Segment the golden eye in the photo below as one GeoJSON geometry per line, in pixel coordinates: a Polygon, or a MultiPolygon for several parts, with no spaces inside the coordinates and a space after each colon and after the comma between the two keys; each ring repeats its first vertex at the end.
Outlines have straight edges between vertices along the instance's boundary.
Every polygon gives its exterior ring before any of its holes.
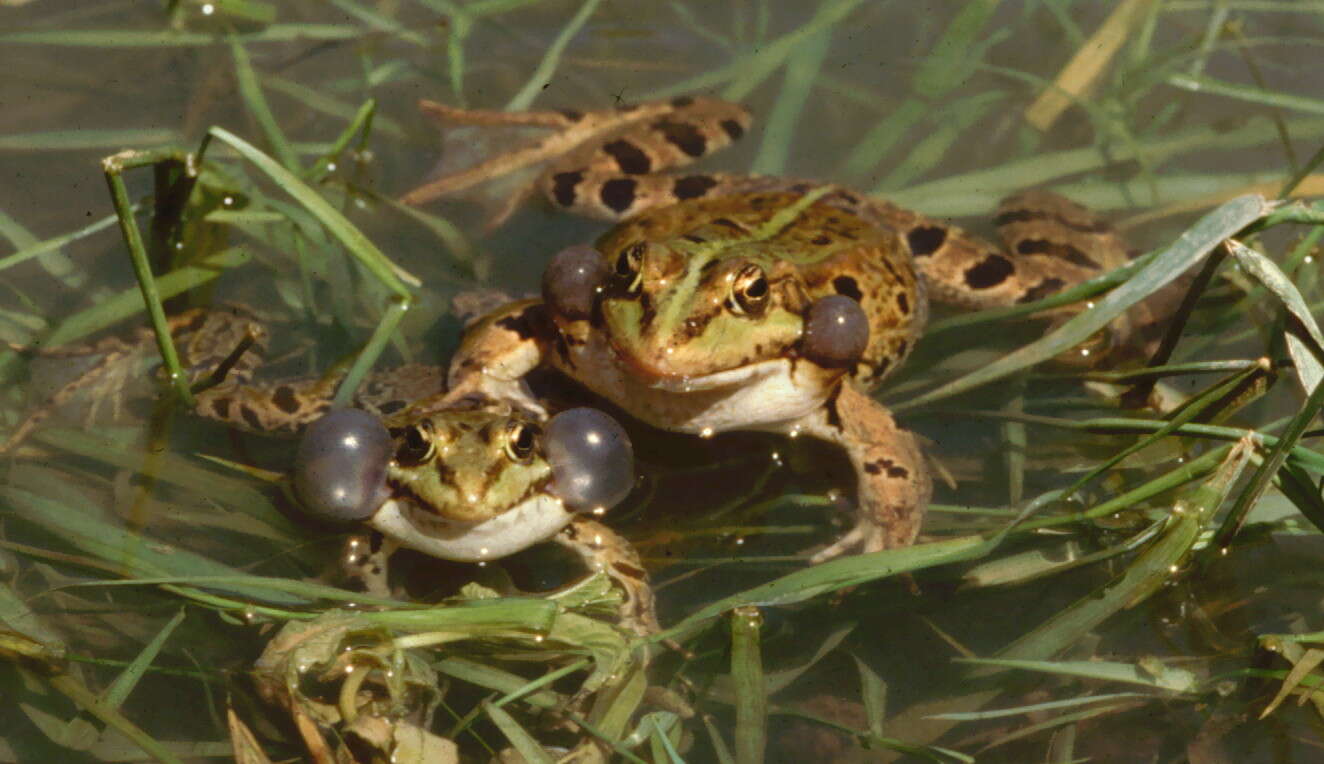
{"type": "Polygon", "coordinates": [[[416,424],[408,427],[401,432],[393,433],[397,442],[395,461],[404,466],[421,464],[430,460],[435,452],[434,442],[431,436],[432,432],[431,422],[426,419],[416,424]]]}
{"type": "Polygon", "coordinates": [[[508,428],[505,448],[507,455],[511,460],[521,463],[529,463],[534,453],[540,433],[538,427],[530,423],[517,422],[511,424],[508,428]]]}
{"type": "Polygon", "coordinates": [[[614,270],[617,277],[627,281],[632,282],[636,279],[642,266],[642,259],[647,245],[642,242],[638,242],[621,250],[615,262],[614,270]]]}
{"type": "Polygon", "coordinates": [[[763,270],[759,265],[750,264],[743,267],[732,281],[730,303],[738,314],[759,315],[766,309],[770,295],[769,283],[763,270]]]}

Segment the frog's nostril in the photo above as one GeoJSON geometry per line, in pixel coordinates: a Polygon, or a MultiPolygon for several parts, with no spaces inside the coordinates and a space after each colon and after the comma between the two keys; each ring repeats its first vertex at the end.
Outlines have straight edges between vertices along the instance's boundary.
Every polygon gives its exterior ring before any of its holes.
{"type": "Polygon", "coordinates": [[[544,272],[542,280],[542,292],[544,300],[555,314],[575,320],[587,319],[591,314],[595,298],[608,276],[608,269],[601,254],[588,245],[578,245],[561,250],[553,258],[544,272]]]}
{"type": "Polygon", "coordinates": [[[858,302],[842,295],[830,295],[815,302],[806,315],[803,333],[801,339],[801,353],[807,359],[827,368],[837,368],[850,367],[861,359],[869,341],[869,326],[868,319],[858,302]]]}
{"type": "Polygon", "coordinates": [[[295,492],[306,509],[315,516],[328,520],[345,522],[365,519],[373,514],[386,498],[386,471],[392,445],[388,432],[376,416],[357,409],[333,409],[306,429],[297,446],[293,479],[295,492]]]}

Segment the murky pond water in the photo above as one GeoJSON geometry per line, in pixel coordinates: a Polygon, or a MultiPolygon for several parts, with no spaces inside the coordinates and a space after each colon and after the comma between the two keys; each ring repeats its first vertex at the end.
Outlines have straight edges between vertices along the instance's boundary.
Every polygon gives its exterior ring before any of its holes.
{"type": "MultiPolygon", "coordinates": [[[[1041,364],[1063,348],[1022,351],[1062,322],[935,309],[929,332],[877,395],[921,441],[937,487],[917,546],[810,568],[805,559],[849,529],[855,482],[848,462],[812,439],[734,432],[707,439],[656,431],[626,417],[640,476],[634,492],[605,519],[638,549],[656,590],[661,624],[684,650],[656,649],[650,661],[613,626],[613,593],[600,577],[555,601],[534,594],[580,580],[583,571],[548,545],[481,566],[400,553],[391,565],[396,608],[348,608],[360,595],[332,590],[346,528],[309,520],[282,487],[293,441],[235,433],[170,401],[100,159],[133,148],[121,177],[170,313],[238,301],[270,321],[269,377],[316,374],[351,361],[403,290],[413,299],[380,362],[444,365],[459,343],[467,306],[535,292],[549,258],[608,229],[530,196],[497,228],[492,216],[519,193],[518,183],[478,185],[474,193],[411,207],[396,201],[411,188],[519,145],[537,131],[441,130],[417,108],[420,98],[476,109],[600,109],[701,94],[746,104],[754,125],[699,169],[829,180],[986,234],[999,198],[1026,187],[1049,187],[1112,217],[1135,250],[1203,266],[1214,243],[1267,211],[1241,194],[1318,193],[1324,86],[1313,71],[1324,34],[1324,11],[1310,3],[1188,2],[703,3],[194,0],[158,5],[0,0],[0,339],[32,350],[1,355],[3,432],[12,433],[71,379],[97,375],[4,455],[0,496],[0,761],[226,757],[246,734],[274,759],[305,756],[319,744],[370,761],[373,750],[443,761],[453,739],[463,760],[481,761],[514,744],[528,755],[604,738],[622,761],[1046,760],[1309,761],[1320,746],[1318,705],[1295,698],[1318,680],[1310,633],[1320,629],[1320,472],[1309,390],[1319,375],[1314,210],[1301,206],[1295,226],[1277,221],[1211,270],[1158,382],[1168,413],[1122,405],[1103,368],[1041,364]],[[346,731],[337,702],[385,725],[346,731]],[[317,670],[350,666],[367,677],[359,687],[317,670]],[[1123,453],[1169,421],[1182,425],[1133,453],[1123,453]]],[[[1159,264],[1088,305],[1106,312],[1117,294],[1153,292],[1159,264]]],[[[551,378],[556,399],[610,406],[551,378]]]]}

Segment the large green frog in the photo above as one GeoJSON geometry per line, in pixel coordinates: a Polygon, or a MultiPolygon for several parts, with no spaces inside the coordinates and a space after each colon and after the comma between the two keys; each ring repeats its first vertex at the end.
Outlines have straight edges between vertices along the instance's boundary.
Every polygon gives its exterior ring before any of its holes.
{"type": "Polygon", "coordinates": [[[411,204],[458,192],[489,178],[546,163],[535,183],[556,207],[620,222],[592,247],[574,247],[555,255],[543,278],[543,299],[512,303],[483,318],[468,332],[450,367],[450,382],[518,397],[523,376],[541,364],[553,367],[658,428],[706,436],[729,430],[761,430],[820,438],[844,448],[858,476],[858,517],[852,530],[813,557],[819,561],[850,551],[874,551],[913,543],[932,485],[917,441],[867,392],[902,362],[923,330],[930,297],[977,308],[1032,301],[1125,263],[1127,250],[1107,227],[1081,207],[1054,195],[1032,191],[1004,200],[997,219],[1008,246],[1000,249],[951,226],[833,185],[774,178],[702,173],[664,174],[740,137],[750,126],[745,109],[723,101],[687,97],[608,111],[504,113],[455,109],[425,101],[424,109],[447,123],[536,125],[556,130],[550,137],[429,183],[403,197],[411,204]]]}

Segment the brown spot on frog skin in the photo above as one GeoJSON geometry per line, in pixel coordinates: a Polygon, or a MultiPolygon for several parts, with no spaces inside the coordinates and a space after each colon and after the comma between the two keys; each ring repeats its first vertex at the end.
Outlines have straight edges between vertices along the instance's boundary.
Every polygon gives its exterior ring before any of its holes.
{"type": "Polygon", "coordinates": [[[839,431],[843,431],[843,426],[837,404],[841,389],[839,386],[831,394],[825,402],[825,414],[826,424],[833,429],[839,431]]]}
{"type": "Polygon", "coordinates": [[[292,414],[299,410],[300,403],[291,387],[287,385],[281,385],[275,391],[272,398],[272,403],[280,410],[288,414],[292,414]]]}
{"type": "Polygon", "coordinates": [[[863,468],[868,474],[875,475],[886,473],[889,478],[900,479],[904,479],[909,477],[909,471],[890,460],[885,458],[877,461],[866,463],[863,468]]]}
{"type": "Polygon", "coordinates": [[[737,140],[743,136],[745,129],[740,123],[734,120],[724,120],[719,124],[722,128],[732,140],[737,140]]]}
{"type": "Polygon", "coordinates": [[[690,157],[697,158],[703,156],[707,151],[707,141],[700,130],[691,124],[664,119],[654,123],[652,127],[663,136],[665,140],[690,157]]]}
{"type": "Polygon", "coordinates": [[[1019,254],[1039,254],[1048,255],[1088,269],[1101,270],[1102,266],[1076,247],[1066,243],[1049,241],[1045,239],[1024,239],[1017,243],[1016,249],[1019,254]]]}
{"type": "Polygon", "coordinates": [[[558,204],[564,207],[571,207],[577,199],[577,188],[584,178],[584,173],[580,171],[568,171],[559,173],[553,176],[553,187],[552,194],[558,204]]]}
{"type": "Polygon", "coordinates": [[[675,179],[671,192],[680,200],[686,200],[701,197],[707,194],[711,189],[717,185],[717,181],[710,176],[702,175],[691,175],[675,179]]]}
{"type": "Polygon", "coordinates": [[[620,171],[628,175],[643,175],[652,171],[652,163],[647,154],[632,142],[623,139],[619,139],[603,145],[603,150],[615,160],[620,171]]]}
{"type": "Polygon", "coordinates": [[[1000,255],[990,254],[977,264],[965,270],[964,279],[966,285],[975,290],[986,289],[1002,284],[1013,274],[1014,268],[1010,260],[1000,255]]]}
{"type": "Polygon", "coordinates": [[[637,182],[631,178],[618,178],[605,182],[599,191],[600,199],[605,206],[617,213],[621,213],[628,209],[634,204],[636,197],[637,182]]]}
{"type": "Polygon", "coordinates": [[[221,397],[212,401],[211,406],[214,413],[217,418],[224,421],[229,419],[230,413],[231,401],[227,398],[221,397]]]}
{"type": "Polygon", "coordinates": [[[1041,210],[1020,209],[1005,211],[995,217],[993,222],[999,227],[1016,223],[1029,223],[1050,222],[1054,225],[1089,234],[1105,233],[1111,231],[1112,227],[1107,222],[1100,220],[1093,220],[1082,222],[1071,220],[1063,215],[1055,214],[1041,210]]]}
{"type": "Polygon", "coordinates": [[[205,311],[199,311],[188,323],[182,330],[188,333],[196,332],[204,326],[207,320],[208,316],[205,311]]]}
{"type": "Polygon", "coordinates": [[[677,96],[670,101],[671,105],[676,108],[679,109],[685,108],[690,106],[695,102],[692,96],[677,96]]]}
{"type": "Polygon", "coordinates": [[[902,291],[897,293],[896,298],[896,302],[899,312],[904,315],[909,314],[910,310],[909,300],[905,292],[902,291]]]}
{"type": "Polygon", "coordinates": [[[526,310],[522,312],[505,316],[496,321],[495,325],[514,334],[522,341],[527,341],[535,335],[526,310]]]}
{"type": "Polygon", "coordinates": [[[945,242],[948,234],[947,229],[939,226],[919,226],[910,230],[906,236],[912,255],[916,257],[925,257],[931,255],[940,248],[945,242]]]}
{"type": "Polygon", "coordinates": [[[241,417],[248,426],[254,430],[260,431],[265,429],[259,416],[253,409],[246,404],[240,403],[240,410],[241,417]]]}
{"type": "Polygon", "coordinates": [[[1061,279],[1053,278],[1046,278],[1038,284],[1026,290],[1025,294],[1020,297],[1017,302],[1022,304],[1036,301],[1044,298],[1061,290],[1066,285],[1061,279]]]}
{"type": "Polygon", "coordinates": [[[862,302],[863,296],[855,279],[849,276],[838,276],[833,281],[833,287],[836,293],[853,299],[858,302],[862,302]]]}

